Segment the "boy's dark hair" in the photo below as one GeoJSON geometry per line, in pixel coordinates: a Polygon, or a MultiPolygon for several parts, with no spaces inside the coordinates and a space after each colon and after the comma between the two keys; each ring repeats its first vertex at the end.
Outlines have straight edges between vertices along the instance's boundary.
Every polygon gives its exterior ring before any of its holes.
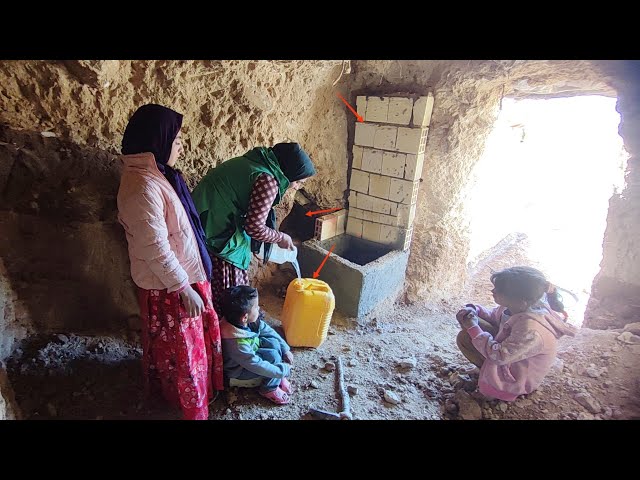
{"type": "Polygon", "coordinates": [[[254,299],[258,298],[258,290],[247,285],[228,287],[223,293],[222,304],[222,313],[226,320],[233,324],[241,324],[241,318],[251,310],[251,304],[254,299]]]}
{"type": "Polygon", "coordinates": [[[564,306],[562,302],[562,298],[553,284],[548,281],[542,272],[532,267],[520,266],[515,266],[492,274],[490,278],[497,292],[512,298],[523,300],[531,304],[533,304],[542,298],[545,293],[550,307],[555,311],[560,312],[564,312],[564,306]]]}

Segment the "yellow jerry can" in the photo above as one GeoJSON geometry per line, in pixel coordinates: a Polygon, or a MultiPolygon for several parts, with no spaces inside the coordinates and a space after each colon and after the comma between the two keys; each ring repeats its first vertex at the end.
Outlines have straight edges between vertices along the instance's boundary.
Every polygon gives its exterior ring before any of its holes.
{"type": "Polygon", "coordinates": [[[325,341],[335,305],[335,300],[333,292],[327,283],[316,279],[303,278],[293,280],[288,286],[281,319],[287,343],[291,346],[310,347],[318,347],[325,341]]]}

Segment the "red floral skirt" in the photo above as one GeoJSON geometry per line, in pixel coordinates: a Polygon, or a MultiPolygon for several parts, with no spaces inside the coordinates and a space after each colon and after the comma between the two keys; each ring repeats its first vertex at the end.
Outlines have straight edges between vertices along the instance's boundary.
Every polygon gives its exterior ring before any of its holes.
{"type": "Polygon", "coordinates": [[[172,406],[182,409],[185,419],[196,420],[208,420],[208,405],[213,396],[213,390],[223,390],[223,370],[219,321],[211,300],[211,288],[209,282],[204,281],[191,285],[204,299],[206,307],[203,313],[197,317],[189,318],[177,291],[168,294],[166,290],[147,290],[139,288],[139,299],[142,322],[143,371],[145,395],[149,398],[158,389],[172,406]]]}

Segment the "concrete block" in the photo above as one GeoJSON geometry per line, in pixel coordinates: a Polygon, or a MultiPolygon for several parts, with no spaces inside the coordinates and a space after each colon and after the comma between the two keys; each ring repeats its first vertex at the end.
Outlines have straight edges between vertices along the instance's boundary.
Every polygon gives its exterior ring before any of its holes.
{"type": "Polygon", "coordinates": [[[404,125],[409,125],[411,119],[413,108],[413,101],[411,98],[395,97],[391,97],[389,100],[388,114],[387,123],[399,124],[404,125]]]}
{"type": "Polygon", "coordinates": [[[362,220],[355,218],[351,216],[348,216],[347,223],[346,233],[351,236],[358,238],[362,238],[363,225],[362,220]]]}
{"type": "Polygon", "coordinates": [[[363,239],[375,242],[379,242],[380,236],[380,230],[381,224],[368,221],[363,221],[363,230],[362,237],[363,239]]]}
{"type": "Polygon", "coordinates": [[[355,131],[354,144],[361,146],[373,147],[374,138],[376,129],[377,128],[375,124],[370,124],[366,123],[356,122],[355,127],[355,131]]]}
{"type": "Polygon", "coordinates": [[[368,197],[372,199],[371,210],[378,213],[386,214],[390,214],[391,202],[381,199],[374,197],[368,197]]]}
{"type": "Polygon", "coordinates": [[[390,186],[390,182],[391,178],[386,176],[378,175],[374,174],[370,174],[369,195],[381,198],[388,199],[389,197],[390,186]]]}
{"type": "Polygon", "coordinates": [[[384,300],[395,297],[401,290],[404,282],[409,252],[394,250],[388,246],[347,235],[341,235],[323,242],[312,240],[306,241],[300,246],[298,257],[303,277],[310,278],[327,254],[332,245],[335,245],[322,270],[319,279],[329,283],[335,297],[336,309],[351,317],[363,317],[384,300]]]}
{"type": "Polygon", "coordinates": [[[365,121],[370,122],[387,123],[388,110],[389,106],[389,97],[382,97],[368,96],[367,99],[367,103],[365,121]]]}
{"type": "Polygon", "coordinates": [[[336,235],[340,235],[345,233],[346,229],[346,223],[348,212],[348,210],[344,209],[341,210],[336,212],[335,211],[336,218],[337,216],[336,231],[336,235]]]}
{"type": "Polygon", "coordinates": [[[358,146],[354,145],[352,150],[353,152],[353,157],[352,168],[361,169],[362,165],[363,147],[358,146]]]}
{"type": "Polygon", "coordinates": [[[380,223],[380,213],[369,211],[363,210],[363,220],[369,221],[371,222],[380,223]]]}
{"type": "Polygon", "coordinates": [[[424,153],[426,149],[426,143],[428,134],[428,130],[426,127],[420,139],[419,153],[424,153]]]}
{"type": "Polygon", "coordinates": [[[390,210],[389,214],[395,216],[397,216],[397,210],[398,204],[393,202],[389,202],[390,206],[390,210]]]}
{"type": "Polygon", "coordinates": [[[377,150],[368,148],[363,149],[362,166],[362,170],[374,173],[381,173],[383,153],[381,150],[377,150]]]}
{"type": "Polygon", "coordinates": [[[407,229],[397,226],[381,225],[380,239],[380,243],[384,244],[394,249],[405,251],[410,248],[412,233],[412,228],[407,229]]]}
{"type": "Polygon", "coordinates": [[[397,226],[381,225],[379,242],[384,244],[393,245],[397,244],[399,237],[400,230],[397,226]]]}
{"type": "Polygon", "coordinates": [[[384,152],[383,155],[381,173],[388,176],[400,178],[403,178],[405,174],[405,166],[407,162],[407,155],[402,153],[388,152],[384,152]]]}
{"type": "Polygon", "coordinates": [[[431,119],[434,100],[433,94],[430,93],[426,96],[420,97],[414,102],[413,111],[413,126],[420,127],[429,127],[431,119]]]}
{"type": "Polygon", "coordinates": [[[364,214],[363,216],[364,211],[358,208],[352,207],[348,209],[348,217],[358,219],[364,219],[364,214]]]}
{"type": "Polygon", "coordinates": [[[393,217],[398,219],[397,225],[402,227],[407,228],[411,227],[415,218],[416,210],[416,204],[409,205],[400,204],[398,207],[397,217],[393,217]]]}
{"type": "Polygon", "coordinates": [[[398,132],[396,144],[396,150],[401,152],[413,154],[419,154],[424,152],[427,132],[428,129],[424,128],[414,128],[398,127],[398,132]]]}
{"type": "Polygon", "coordinates": [[[351,173],[350,186],[349,184],[350,189],[363,193],[368,193],[369,181],[369,173],[360,170],[352,169],[351,173]]]}
{"type": "Polygon", "coordinates": [[[322,241],[323,240],[336,236],[337,217],[333,214],[329,214],[316,218],[315,227],[315,231],[314,238],[322,241]]]}
{"type": "Polygon", "coordinates": [[[419,182],[417,181],[418,182],[413,182],[412,192],[410,201],[409,202],[410,205],[413,205],[417,203],[417,200],[419,188],[419,182]]]}
{"type": "Polygon", "coordinates": [[[391,178],[389,198],[392,201],[410,205],[415,202],[417,195],[417,191],[419,182],[413,182],[406,180],[391,178]]]}
{"type": "Polygon", "coordinates": [[[357,194],[354,190],[350,190],[348,200],[349,208],[356,207],[357,209],[357,194]]]}
{"type": "Polygon", "coordinates": [[[357,198],[358,209],[389,215],[395,215],[397,210],[397,204],[393,202],[375,197],[358,193],[357,198]]]}
{"type": "Polygon", "coordinates": [[[365,118],[366,110],[366,105],[367,103],[366,96],[357,96],[356,99],[356,110],[357,112],[361,117],[365,118]]]}
{"type": "Polygon", "coordinates": [[[373,203],[374,197],[370,197],[370,196],[359,193],[357,197],[357,201],[358,207],[359,209],[372,211],[373,209],[373,203]]]}
{"type": "Polygon", "coordinates": [[[375,133],[374,140],[374,148],[377,148],[387,150],[395,150],[396,144],[397,131],[397,127],[389,126],[378,126],[375,133]]]}
{"type": "Polygon", "coordinates": [[[400,238],[401,244],[400,248],[404,251],[407,251],[410,247],[412,236],[413,228],[411,228],[404,230],[400,229],[400,238]]]}
{"type": "Polygon", "coordinates": [[[404,173],[404,178],[413,181],[421,179],[425,153],[422,153],[417,155],[413,154],[407,154],[406,157],[404,173]]]}
{"type": "Polygon", "coordinates": [[[379,216],[379,223],[386,225],[395,226],[399,225],[398,224],[398,219],[396,216],[392,215],[378,214],[379,216]]]}

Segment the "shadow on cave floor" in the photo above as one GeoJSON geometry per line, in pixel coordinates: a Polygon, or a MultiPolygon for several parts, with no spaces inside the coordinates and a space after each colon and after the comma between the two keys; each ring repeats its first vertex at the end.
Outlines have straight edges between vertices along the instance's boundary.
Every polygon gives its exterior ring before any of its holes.
{"type": "Polygon", "coordinates": [[[24,419],[32,420],[45,419],[89,420],[147,419],[178,419],[180,414],[160,404],[148,406],[144,405],[141,377],[141,360],[142,351],[140,346],[120,339],[109,337],[85,337],[72,335],[35,336],[24,341],[7,363],[9,377],[24,419]]]}

